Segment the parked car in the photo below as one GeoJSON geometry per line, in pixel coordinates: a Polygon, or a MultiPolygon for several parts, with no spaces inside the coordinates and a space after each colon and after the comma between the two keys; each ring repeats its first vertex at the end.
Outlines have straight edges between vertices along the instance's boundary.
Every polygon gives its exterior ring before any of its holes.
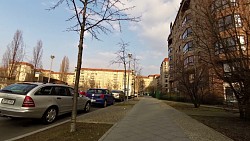
{"type": "Polygon", "coordinates": [[[125,99],[125,93],[123,91],[119,90],[112,90],[111,92],[115,99],[115,100],[124,101],[125,99]]]}
{"type": "Polygon", "coordinates": [[[94,104],[98,104],[103,106],[101,107],[106,107],[108,105],[113,105],[115,101],[115,100],[111,92],[109,91],[111,90],[106,89],[96,88],[92,88],[88,90],[86,94],[86,96],[90,98],[91,99],[91,103],[94,104]]]}
{"type": "Polygon", "coordinates": [[[82,91],[79,91],[79,94],[85,96],[86,96],[86,92],[82,91]]]}
{"type": "MultiPolygon", "coordinates": [[[[57,116],[67,113],[72,112],[74,89],[69,86],[61,84],[41,83],[36,83],[30,82],[32,83],[20,83],[12,84],[0,90],[0,116],[27,118],[37,118],[42,119],[43,123],[47,124],[54,122],[57,116]]],[[[77,109],[86,111],[84,112],[89,112],[91,103],[90,99],[84,96],[78,96],[78,102],[77,109]]]]}

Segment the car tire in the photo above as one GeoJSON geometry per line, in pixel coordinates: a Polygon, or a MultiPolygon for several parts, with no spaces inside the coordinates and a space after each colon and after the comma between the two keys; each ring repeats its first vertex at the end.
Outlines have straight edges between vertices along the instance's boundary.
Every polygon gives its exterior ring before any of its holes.
{"type": "Polygon", "coordinates": [[[90,110],[91,105],[90,102],[88,102],[85,104],[84,111],[86,113],[88,113],[90,110]]]}
{"type": "Polygon", "coordinates": [[[53,107],[51,107],[47,109],[43,115],[42,120],[43,123],[45,124],[49,124],[53,122],[54,122],[57,117],[57,112],[58,114],[57,108],[53,107]]]}
{"type": "Polygon", "coordinates": [[[114,101],[110,104],[113,105],[115,104],[115,99],[112,100],[114,101]]]}
{"type": "Polygon", "coordinates": [[[103,108],[107,107],[107,101],[105,100],[103,104],[103,108]]]}

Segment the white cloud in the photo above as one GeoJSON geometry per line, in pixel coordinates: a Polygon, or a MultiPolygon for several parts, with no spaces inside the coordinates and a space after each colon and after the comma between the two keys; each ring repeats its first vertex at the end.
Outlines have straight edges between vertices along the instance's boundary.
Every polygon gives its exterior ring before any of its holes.
{"type": "Polygon", "coordinates": [[[127,3],[131,6],[134,5],[137,7],[131,11],[130,10],[130,14],[135,15],[141,15],[141,22],[140,22],[136,25],[137,27],[136,28],[134,24],[128,29],[137,30],[138,32],[138,36],[144,40],[142,41],[148,41],[153,48],[163,48],[164,44],[166,44],[167,36],[168,36],[170,27],[170,23],[173,22],[180,4],[181,0],[138,0],[134,0],[127,3]]]}
{"type": "Polygon", "coordinates": [[[83,60],[83,67],[98,68],[114,68],[118,65],[112,65],[111,67],[111,61],[117,56],[114,53],[110,52],[97,52],[94,56],[96,57],[90,57],[92,58],[85,57],[83,60]]]}

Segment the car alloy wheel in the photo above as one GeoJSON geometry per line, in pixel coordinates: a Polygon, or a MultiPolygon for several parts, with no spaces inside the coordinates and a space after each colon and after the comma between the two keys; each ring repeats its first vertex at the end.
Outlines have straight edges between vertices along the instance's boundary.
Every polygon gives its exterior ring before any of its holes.
{"type": "Polygon", "coordinates": [[[90,102],[88,102],[85,104],[84,111],[85,113],[86,111],[86,113],[90,111],[90,102]]]}
{"type": "Polygon", "coordinates": [[[46,111],[43,116],[42,119],[45,124],[48,124],[54,122],[55,118],[56,120],[57,114],[57,110],[54,108],[52,107],[47,110],[46,111]]]}

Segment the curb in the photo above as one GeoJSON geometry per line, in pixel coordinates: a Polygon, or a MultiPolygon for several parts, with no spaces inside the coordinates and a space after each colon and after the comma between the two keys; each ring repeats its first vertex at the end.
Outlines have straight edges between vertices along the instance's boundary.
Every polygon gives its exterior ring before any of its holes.
{"type": "Polygon", "coordinates": [[[105,134],[97,141],[103,141],[106,137],[113,129],[114,128],[119,124],[117,123],[115,123],[105,134]]]}

